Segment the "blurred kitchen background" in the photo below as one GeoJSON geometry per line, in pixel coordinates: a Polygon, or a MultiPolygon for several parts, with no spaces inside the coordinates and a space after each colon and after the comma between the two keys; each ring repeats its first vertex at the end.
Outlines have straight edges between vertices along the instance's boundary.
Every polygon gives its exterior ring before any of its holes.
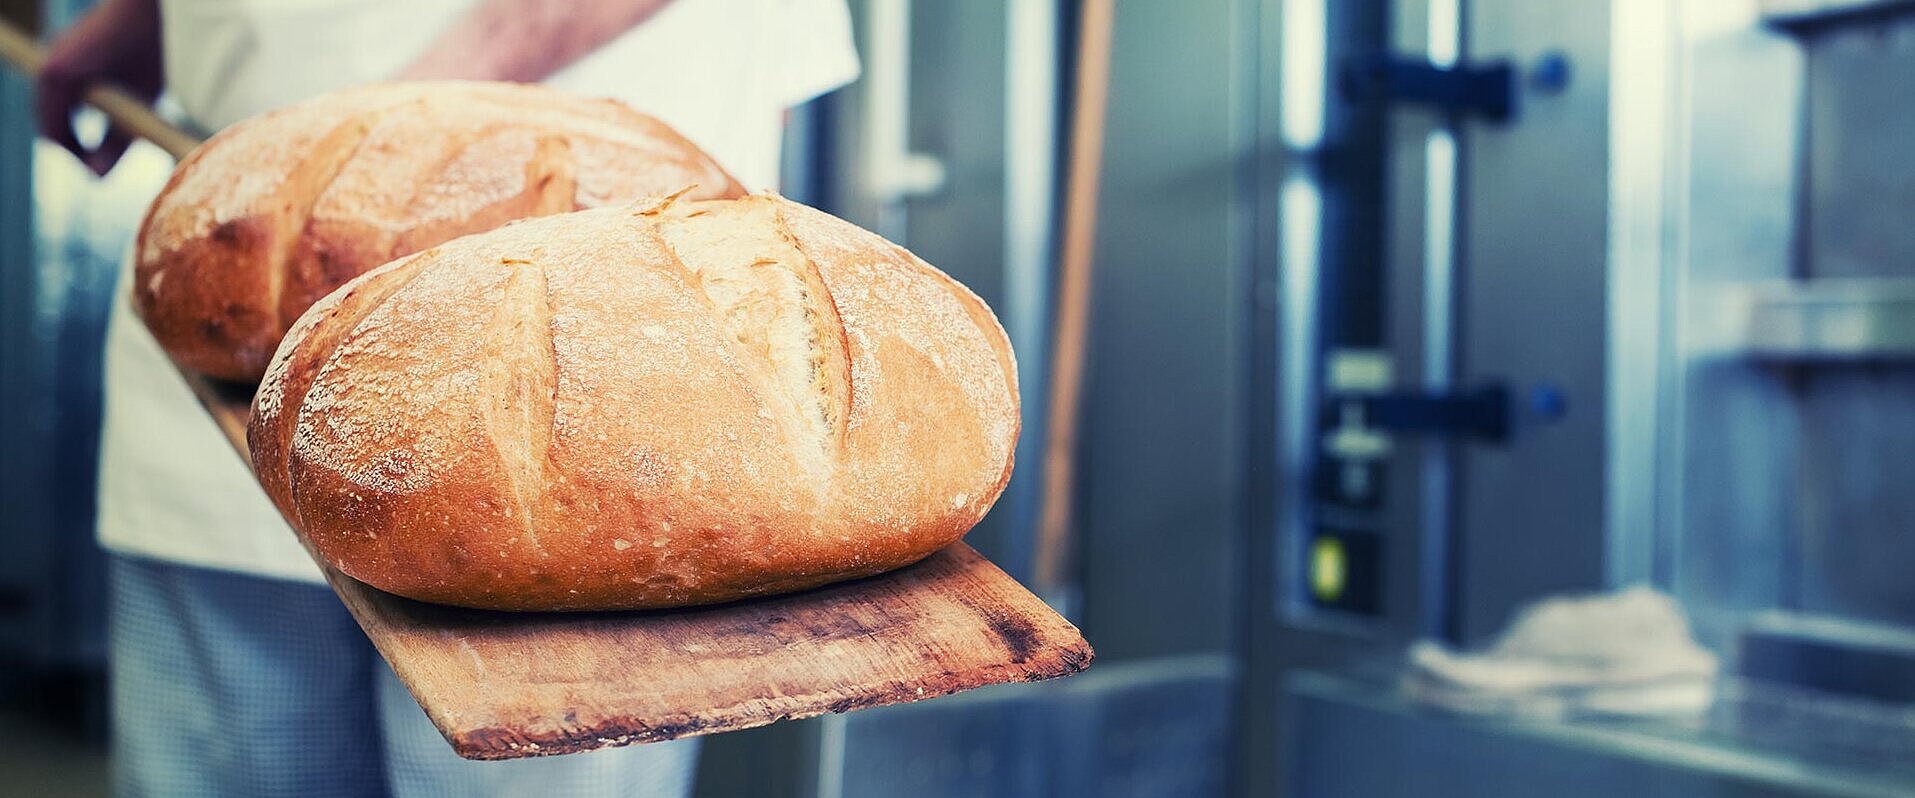
{"type": "MultiPolygon", "coordinates": [[[[1084,676],[724,735],[705,744],[700,796],[1870,796],[1915,795],[1915,2],[1902,0],[1119,0],[1116,10],[1069,590],[1058,593],[1099,653],[1084,676]],[[1658,589],[1538,620],[1535,634],[1497,637],[1533,601],[1641,586],[1658,589]],[[1693,636],[1705,666],[1655,670],[1693,636]]],[[[1031,576],[1079,4],[1073,0],[853,0],[865,77],[793,115],[785,192],[883,232],[969,285],[993,305],[1016,343],[1025,394],[1025,432],[1013,486],[969,541],[1018,577],[1031,576]]],[[[116,263],[142,207],[171,162],[144,147],[103,183],[32,133],[27,83],[0,77],[0,457],[0,794],[103,795],[102,566],[91,539],[100,340],[116,263]]],[[[73,0],[3,0],[8,18],[54,31],[85,5],[73,0]]]]}

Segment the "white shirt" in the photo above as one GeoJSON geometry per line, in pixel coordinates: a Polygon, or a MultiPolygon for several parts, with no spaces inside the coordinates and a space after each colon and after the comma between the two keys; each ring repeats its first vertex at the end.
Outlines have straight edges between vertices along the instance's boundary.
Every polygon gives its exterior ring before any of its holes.
{"type": "MultiPolygon", "coordinates": [[[[784,110],[855,79],[858,67],[844,0],[673,0],[644,22],[553,76],[546,83],[582,93],[618,98],[667,122],[712,154],[748,187],[775,186],[784,110]]],[[[124,269],[107,330],[98,531],[102,546],[119,553],[280,578],[320,581],[322,576],[144,327],[131,312],[124,269]]],[[[200,126],[210,130],[329,90],[388,78],[414,59],[479,0],[161,0],[169,91],[200,126]]]]}

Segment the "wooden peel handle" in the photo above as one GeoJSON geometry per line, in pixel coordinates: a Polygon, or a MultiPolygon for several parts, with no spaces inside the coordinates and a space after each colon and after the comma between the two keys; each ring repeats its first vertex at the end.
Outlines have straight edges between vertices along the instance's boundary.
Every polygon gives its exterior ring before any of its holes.
{"type": "Polygon", "coordinates": [[[1074,105],[1071,128],[1060,269],[1048,403],[1047,438],[1043,458],[1043,484],[1033,578],[1040,593],[1053,596],[1066,585],[1074,547],[1076,468],[1083,385],[1088,346],[1092,271],[1115,9],[1114,0],[1085,0],[1081,8],[1074,105]]]}
{"type": "MultiPolygon", "coordinates": [[[[130,134],[148,140],[179,160],[200,144],[198,138],[170,123],[158,115],[145,103],[116,86],[104,84],[91,88],[85,96],[86,102],[104,113],[113,125],[130,134]]],[[[0,58],[30,78],[38,75],[45,60],[44,48],[27,32],[9,22],[0,19],[0,58]]]]}

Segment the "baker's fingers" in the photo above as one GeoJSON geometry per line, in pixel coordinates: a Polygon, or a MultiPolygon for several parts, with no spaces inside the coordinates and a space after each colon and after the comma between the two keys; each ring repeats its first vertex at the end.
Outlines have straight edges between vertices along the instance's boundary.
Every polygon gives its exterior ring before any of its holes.
{"type": "Polygon", "coordinates": [[[39,133],[85,162],[90,154],[79,142],[73,128],[73,114],[82,102],[84,90],[83,82],[50,67],[40,73],[35,82],[35,115],[39,133]]]}
{"type": "Polygon", "coordinates": [[[98,146],[83,159],[96,176],[104,177],[125,153],[132,142],[132,137],[116,125],[110,125],[98,146]]]}

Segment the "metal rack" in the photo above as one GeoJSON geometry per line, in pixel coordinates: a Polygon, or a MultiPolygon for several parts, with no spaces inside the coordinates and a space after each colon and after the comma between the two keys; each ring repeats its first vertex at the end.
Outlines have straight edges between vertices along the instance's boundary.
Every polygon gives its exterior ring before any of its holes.
{"type": "Polygon", "coordinates": [[[1335,756],[1303,756],[1298,781],[1304,794],[1386,794],[1412,777],[1422,794],[1502,794],[1514,786],[1536,788],[1549,784],[1549,794],[1574,798],[1642,791],[1655,795],[1742,794],[1885,798],[1915,793],[1915,716],[1902,706],[1745,679],[1719,681],[1714,706],[1702,716],[1631,720],[1593,715],[1543,718],[1463,715],[1432,708],[1403,697],[1384,672],[1356,674],[1303,671],[1289,678],[1298,715],[1318,731],[1301,744],[1314,750],[1360,749],[1370,761],[1392,762],[1394,767],[1365,770],[1323,767],[1335,756]],[[1537,780],[1566,773],[1580,773],[1582,778],[1537,780]]]}
{"type": "Polygon", "coordinates": [[[1760,360],[1796,363],[1909,360],[1915,359],[1915,278],[1827,278],[1759,284],[1749,289],[1746,326],[1739,337],[1749,356],[1760,360]]]}

